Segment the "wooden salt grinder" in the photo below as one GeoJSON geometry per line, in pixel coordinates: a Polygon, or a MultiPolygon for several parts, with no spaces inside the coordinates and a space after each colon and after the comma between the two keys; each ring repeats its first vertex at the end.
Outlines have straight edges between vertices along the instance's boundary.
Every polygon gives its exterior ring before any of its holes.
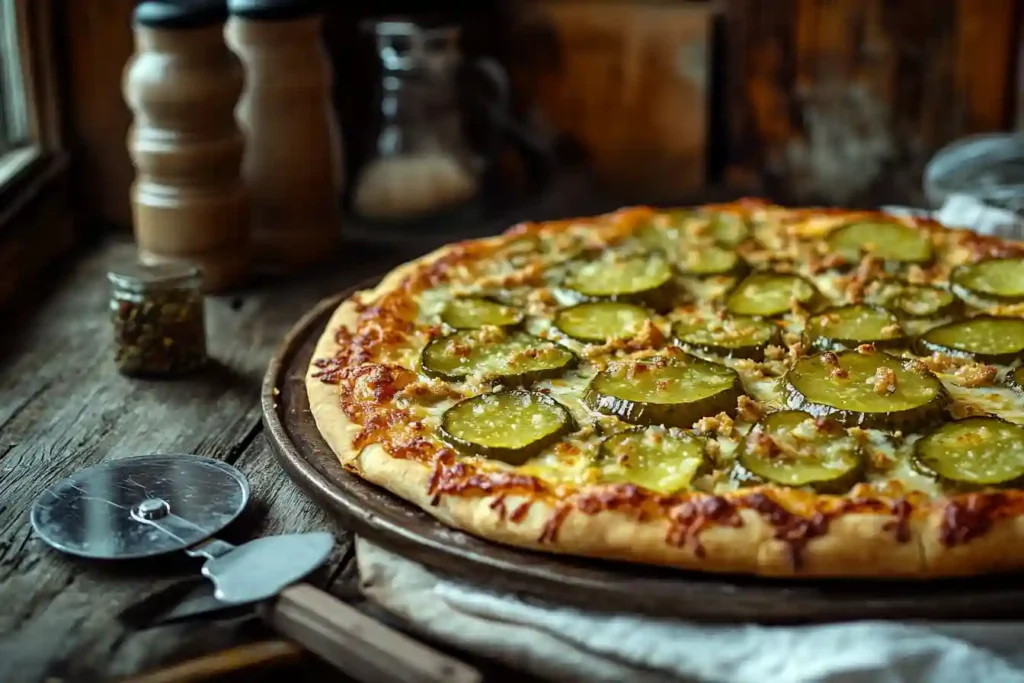
{"type": "Polygon", "coordinates": [[[128,148],[138,173],[131,191],[135,236],[142,262],[186,261],[201,267],[205,290],[218,290],[237,285],[246,277],[249,263],[247,199],[240,172],[245,140],[235,120],[235,108],[245,80],[240,62],[224,43],[223,28],[228,11],[224,0],[192,0],[186,4],[148,0],[138,5],[134,14],[136,52],[126,66],[123,82],[124,96],[135,117],[128,138],[128,148]]]}
{"type": "Polygon", "coordinates": [[[272,271],[290,271],[330,257],[340,242],[339,205],[342,182],[341,134],[331,102],[332,70],[321,36],[323,18],[317,0],[228,0],[231,15],[226,30],[226,38],[247,68],[247,85],[238,109],[239,121],[248,141],[242,171],[251,199],[253,247],[259,266],[272,271]]]}

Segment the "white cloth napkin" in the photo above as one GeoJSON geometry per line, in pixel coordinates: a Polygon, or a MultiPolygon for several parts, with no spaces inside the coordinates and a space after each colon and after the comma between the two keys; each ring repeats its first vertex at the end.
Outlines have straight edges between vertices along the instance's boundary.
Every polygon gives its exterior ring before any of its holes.
{"type": "Polygon", "coordinates": [[[855,622],[810,626],[704,625],[675,620],[581,611],[573,608],[524,601],[514,596],[496,594],[433,574],[424,567],[357,538],[356,554],[363,593],[427,635],[557,681],[740,683],[1024,683],[1024,622],[934,622],[924,623],[855,622]]]}
{"type": "MultiPolygon", "coordinates": [[[[501,595],[435,575],[423,567],[357,538],[356,551],[362,587],[367,596],[402,617],[421,632],[547,678],[562,681],[676,681],[710,683],[1024,683],[1024,622],[854,622],[809,626],[707,625],[632,615],[589,612],[501,595]]],[[[945,224],[1018,239],[1024,236],[1024,226],[1015,214],[987,206],[965,195],[954,195],[933,216],[945,224]]],[[[905,207],[884,207],[892,213],[923,212],[905,207]]]]}

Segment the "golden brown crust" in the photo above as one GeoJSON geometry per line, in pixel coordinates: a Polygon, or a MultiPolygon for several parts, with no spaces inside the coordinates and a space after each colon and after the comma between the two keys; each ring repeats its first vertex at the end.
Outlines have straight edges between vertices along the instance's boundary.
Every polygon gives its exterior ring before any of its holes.
{"type": "MultiPolygon", "coordinates": [[[[339,305],[319,340],[305,381],[311,410],[320,432],[347,469],[415,504],[447,524],[488,539],[517,546],[554,552],[674,566],[705,571],[747,573],[774,576],[876,576],[921,577],[971,574],[1024,566],[1024,552],[1018,551],[1024,530],[1024,493],[969,494],[932,501],[923,496],[821,496],[779,487],[747,488],[721,495],[692,492],[662,497],[631,485],[595,486],[565,493],[529,476],[478,468],[458,461],[450,450],[422,436],[422,430],[399,419],[381,422],[389,407],[372,414],[365,406],[402,388],[402,368],[389,368],[367,351],[381,334],[371,323],[394,313],[395,300],[415,298],[417,292],[469,256],[541,230],[558,231],[563,224],[524,224],[497,238],[448,246],[393,271],[375,289],[361,293],[339,305]]],[[[1021,253],[1020,247],[948,231],[947,239],[958,239],[973,259],[981,253],[1021,253]]],[[[616,213],[625,222],[650,213],[647,208],[616,213]]],[[[816,215],[848,217],[849,213],[825,211],[816,215]]],[[[741,203],[716,207],[727,210],[752,206],[741,203]]],[[[922,221],[921,229],[938,230],[942,227],[922,221]]]]}

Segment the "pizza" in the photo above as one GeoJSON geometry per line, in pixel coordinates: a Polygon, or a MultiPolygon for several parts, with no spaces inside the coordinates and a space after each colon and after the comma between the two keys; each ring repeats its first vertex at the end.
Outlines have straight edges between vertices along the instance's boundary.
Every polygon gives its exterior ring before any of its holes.
{"type": "Polygon", "coordinates": [[[601,216],[517,225],[500,236],[452,244],[392,271],[377,286],[340,302],[318,342],[305,380],[311,411],[320,432],[347,470],[396,494],[452,527],[492,541],[535,550],[715,572],[784,576],[919,578],[983,573],[1024,568],[1024,281],[1024,245],[916,218],[829,208],[788,208],[749,198],[733,203],[674,209],[631,207],[601,216]]]}

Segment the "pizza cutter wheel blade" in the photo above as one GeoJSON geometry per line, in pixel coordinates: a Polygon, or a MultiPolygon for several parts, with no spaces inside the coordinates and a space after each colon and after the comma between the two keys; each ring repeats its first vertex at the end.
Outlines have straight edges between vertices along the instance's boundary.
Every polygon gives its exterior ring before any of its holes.
{"type": "Polygon", "coordinates": [[[248,482],[235,467],[214,459],[191,455],[155,455],[120,459],[82,470],[45,490],[36,500],[31,510],[31,523],[37,534],[56,550],[84,558],[110,560],[147,558],[186,550],[212,537],[238,518],[246,508],[250,494],[248,482]],[[173,516],[181,520],[168,532],[149,522],[173,510],[173,516]]]}
{"type": "Polygon", "coordinates": [[[355,678],[369,683],[384,680],[414,683],[477,683],[483,679],[477,670],[387,627],[332,596],[300,580],[325,562],[335,542],[327,532],[261,537],[237,547],[213,537],[241,515],[246,508],[251,490],[242,472],[222,461],[193,455],[153,455],[120,459],[82,470],[45,490],[31,507],[31,524],[38,535],[55,549],[84,558],[108,560],[139,559],[183,551],[207,559],[201,572],[215,584],[215,597],[228,605],[258,603],[257,612],[274,628],[355,678]]]}

